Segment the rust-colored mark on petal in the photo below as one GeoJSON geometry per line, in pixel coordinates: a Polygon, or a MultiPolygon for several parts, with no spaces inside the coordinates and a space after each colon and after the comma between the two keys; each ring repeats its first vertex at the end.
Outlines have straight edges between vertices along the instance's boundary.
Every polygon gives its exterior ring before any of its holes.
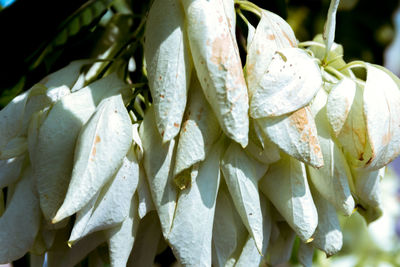
{"type": "Polygon", "coordinates": [[[162,80],[162,76],[159,76],[159,80],[162,80]]]}
{"type": "Polygon", "coordinates": [[[308,123],[307,113],[305,108],[301,108],[290,115],[289,117],[291,124],[295,126],[298,130],[299,132],[303,132],[305,128],[308,123]]]}
{"type": "MultiPolygon", "coordinates": [[[[92,151],[92,156],[95,157],[96,153],[96,146],[101,140],[101,138],[97,135],[96,135],[92,151]]],[[[92,161],[94,161],[94,158],[92,158],[92,161]]]]}
{"type": "Polygon", "coordinates": [[[392,134],[393,136],[392,131],[391,133],[390,131],[386,133],[382,138],[382,144],[383,146],[387,146],[390,142],[392,138],[392,134]]]}
{"type": "Polygon", "coordinates": [[[276,38],[274,34],[270,34],[270,36],[269,34],[267,38],[270,40],[275,40],[276,38]]]}
{"type": "Polygon", "coordinates": [[[164,99],[165,96],[162,94],[160,94],[160,98],[164,99]]]}
{"type": "Polygon", "coordinates": [[[292,41],[285,31],[282,30],[282,33],[283,35],[287,40],[292,47],[296,47],[296,46],[292,41]]]}
{"type": "Polygon", "coordinates": [[[174,125],[174,127],[179,128],[180,124],[175,122],[174,125]]]}
{"type": "Polygon", "coordinates": [[[221,36],[214,39],[212,43],[212,54],[210,59],[214,64],[218,66],[219,70],[223,70],[224,69],[224,65],[229,61],[229,58],[231,54],[229,50],[230,44],[230,39],[228,34],[222,34],[221,36]]]}
{"type": "Polygon", "coordinates": [[[222,23],[223,21],[223,17],[221,15],[218,19],[219,23],[222,23]]]}

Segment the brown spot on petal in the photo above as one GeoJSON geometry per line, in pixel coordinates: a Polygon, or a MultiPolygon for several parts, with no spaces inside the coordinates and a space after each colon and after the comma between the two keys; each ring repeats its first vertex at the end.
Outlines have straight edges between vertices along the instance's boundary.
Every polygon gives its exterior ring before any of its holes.
{"type": "Polygon", "coordinates": [[[160,98],[164,99],[165,96],[162,94],[160,94],[160,98]]]}
{"type": "Polygon", "coordinates": [[[285,31],[282,30],[282,33],[283,35],[287,40],[292,47],[296,47],[296,46],[292,41],[285,31]]]}
{"type": "Polygon", "coordinates": [[[299,132],[303,132],[305,128],[305,127],[308,123],[307,113],[305,108],[301,108],[290,115],[289,118],[291,122],[291,124],[295,126],[298,130],[299,132]]]}
{"type": "MultiPolygon", "coordinates": [[[[95,157],[96,153],[96,146],[101,140],[101,138],[97,135],[96,135],[92,151],[92,153],[91,153],[93,157],[95,157]]],[[[94,161],[94,158],[93,158],[90,160],[94,161]]]]}
{"type": "Polygon", "coordinates": [[[275,35],[271,34],[270,35],[269,34],[267,38],[270,40],[275,40],[276,39],[275,35]]]}
{"type": "Polygon", "coordinates": [[[178,123],[174,123],[174,127],[179,128],[180,125],[178,123]]]}
{"type": "Polygon", "coordinates": [[[223,21],[223,17],[221,15],[218,19],[219,23],[222,23],[223,21]]]}

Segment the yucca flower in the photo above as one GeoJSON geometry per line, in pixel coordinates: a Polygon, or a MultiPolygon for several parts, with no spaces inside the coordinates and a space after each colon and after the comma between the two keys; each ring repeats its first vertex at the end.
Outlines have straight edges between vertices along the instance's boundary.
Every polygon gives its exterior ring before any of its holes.
{"type": "Polygon", "coordinates": [[[118,70],[99,71],[93,60],[78,61],[49,76],[15,99],[0,112],[0,186],[7,189],[7,199],[0,193],[0,263],[10,262],[29,252],[41,265],[47,252],[48,266],[72,266],[80,262],[92,251],[103,253],[106,242],[111,266],[150,266],[159,248],[169,246],[180,264],[187,266],[244,266],[275,265],[289,260],[296,235],[300,240],[298,260],[305,266],[311,266],[314,249],[320,249],[330,256],[341,250],[343,239],[337,213],[349,216],[358,210],[369,223],[381,215],[379,184],[385,173],[385,166],[400,153],[400,80],[385,68],[365,62],[343,62],[343,47],[334,42],[335,14],[339,1],[332,1],[324,34],[309,42],[299,43],[288,23],[274,13],[262,9],[247,1],[219,0],[154,0],[146,20],[144,51],[145,70],[152,99],[151,103],[118,70]],[[248,25],[246,63],[241,61],[235,33],[237,13],[248,25]],[[260,19],[256,28],[249,23],[240,10],[252,12],[260,19]],[[366,69],[366,80],[361,80],[351,70],[356,67],[366,69]],[[82,66],[92,66],[90,71],[83,72],[82,66]]]}

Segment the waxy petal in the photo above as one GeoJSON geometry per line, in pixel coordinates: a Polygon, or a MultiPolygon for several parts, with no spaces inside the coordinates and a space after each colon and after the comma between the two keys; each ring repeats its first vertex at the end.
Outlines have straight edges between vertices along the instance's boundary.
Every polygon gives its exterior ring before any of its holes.
{"type": "Polygon", "coordinates": [[[29,151],[40,199],[41,207],[46,220],[51,220],[61,205],[65,197],[71,176],[75,143],[81,128],[88,120],[95,110],[97,105],[102,98],[110,95],[117,94],[127,86],[114,73],[105,78],[101,79],[74,93],[64,97],[54,105],[41,125],[37,138],[37,142],[33,151],[29,151]]]}
{"type": "Polygon", "coordinates": [[[221,132],[218,122],[211,108],[205,98],[197,78],[193,75],[189,93],[189,100],[179,137],[179,141],[177,146],[176,159],[174,169],[174,176],[175,176],[184,170],[189,168],[196,163],[204,160],[210,149],[217,139],[221,132]]]}
{"type": "Polygon", "coordinates": [[[255,241],[259,252],[261,252],[264,237],[263,230],[263,219],[258,188],[258,180],[264,175],[268,168],[268,166],[255,161],[249,157],[239,145],[232,142],[226,151],[221,163],[221,168],[225,178],[225,180],[236,208],[241,217],[244,224],[255,241]]]}
{"type": "Polygon", "coordinates": [[[186,16],[189,41],[195,68],[206,98],[210,104],[216,115],[223,130],[228,137],[239,143],[244,147],[248,144],[248,139],[249,121],[248,114],[248,99],[247,88],[238,51],[236,40],[234,33],[230,29],[233,22],[228,20],[230,11],[225,12],[226,8],[222,0],[182,0],[186,16]]]}
{"type": "Polygon", "coordinates": [[[172,227],[167,239],[178,258],[180,263],[186,266],[211,266],[211,259],[212,237],[215,206],[220,179],[220,172],[219,163],[225,146],[224,139],[222,139],[214,145],[210,152],[210,154],[205,161],[200,164],[197,177],[192,179],[191,187],[181,191],[178,200],[172,227]]]}
{"type": "Polygon", "coordinates": [[[276,51],[269,64],[256,86],[250,99],[250,116],[254,118],[274,117],[289,113],[299,109],[308,104],[313,98],[321,87],[322,83],[322,78],[320,69],[317,63],[303,50],[296,48],[287,48],[276,51]]]}
{"type": "Polygon", "coordinates": [[[317,131],[314,119],[308,106],[300,109],[289,115],[285,115],[275,118],[265,118],[257,119],[256,121],[262,129],[263,131],[270,139],[274,143],[285,152],[295,158],[317,168],[322,167],[324,163],[322,154],[318,139],[317,131]]]}
{"type": "Polygon", "coordinates": [[[188,89],[192,66],[188,44],[186,38],[186,33],[184,23],[184,14],[179,0],[156,0],[151,7],[147,18],[144,49],[150,90],[152,95],[157,128],[161,135],[164,143],[169,141],[177,135],[181,127],[182,118],[185,110],[188,89]]]}
{"type": "Polygon", "coordinates": [[[154,204],[155,205],[159,216],[164,237],[166,237],[170,231],[175,211],[177,195],[177,189],[174,184],[172,171],[173,163],[172,161],[174,152],[175,140],[173,139],[169,142],[163,144],[161,137],[157,131],[155,119],[154,111],[151,107],[145,115],[144,119],[140,127],[139,132],[142,142],[144,151],[143,160],[143,165],[148,181],[154,204]]]}
{"type": "Polygon", "coordinates": [[[132,129],[130,117],[124,105],[121,95],[117,95],[105,99],[101,102],[93,115],[88,122],[82,129],[77,140],[76,147],[74,154],[74,165],[70,184],[64,201],[53,220],[53,222],[57,222],[77,212],[88,203],[101,188],[105,184],[111,179],[121,165],[125,156],[132,144],[132,129]]]}
{"type": "Polygon", "coordinates": [[[248,86],[250,99],[252,99],[253,93],[257,91],[260,86],[259,84],[271,62],[272,58],[277,50],[284,48],[293,47],[297,47],[297,41],[293,31],[289,25],[284,19],[273,13],[262,9],[261,17],[253,36],[249,35],[248,39],[246,65],[246,78],[248,86]]]}
{"type": "Polygon", "coordinates": [[[370,64],[366,64],[367,74],[367,78],[364,90],[364,114],[369,141],[371,145],[372,157],[370,161],[366,164],[370,170],[376,170],[385,166],[400,154],[400,80],[384,68],[370,64]]]}
{"type": "Polygon", "coordinates": [[[317,95],[313,102],[312,109],[317,128],[319,141],[323,155],[324,161],[324,166],[318,169],[308,166],[309,178],[322,196],[330,202],[337,210],[346,215],[351,215],[355,207],[355,203],[351,193],[349,182],[352,182],[352,176],[346,159],[341,150],[332,138],[330,132],[330,128],[327,116],[327,110],[328,106],[324,107],[327,100],[327,93],[322,89],[317,95]]]}
{"type": "Polygon", "coordinates": [[[310,189],[307,182],[306,170],[304,164],[289,156],[285,156],[277,163],[271,164],[267,173],[260,182],[260,189],[265,194],[278,210],[300,238],[304,242],[308,241],[312,236],[318,224],[318,214],[311,195],[310,189]]]}
{"type": "Polygon", "coordinates": [[[335,136],[338,136],[342,130],[344,126],[352,106],[356,92],[357,85],[356,82],[349,78],[345,77],[337,83],[332,89],[329,94],[326,105],[327,118],[328,118],[330,126],[331,126],[335,136]]]}
{"type": "Polygon", "coordinates": [[[17,184],[11,198],[7,203],[6,209],[0,218],[0,264],[6,264],[20,258],[25,255],[34,243],[37,234],[39,230],[41,217],[39,205],[39,201],[34,190],[34,186],[32,178],[32,171],[30,166],[27,166],[23,172],[21,180],[17,184]]]}

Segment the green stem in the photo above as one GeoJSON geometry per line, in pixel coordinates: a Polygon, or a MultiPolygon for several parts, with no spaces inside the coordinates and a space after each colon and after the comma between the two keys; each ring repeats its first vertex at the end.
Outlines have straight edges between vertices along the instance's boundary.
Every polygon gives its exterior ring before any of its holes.
{"type": "Polygon", "coordinates": [[[243,0],[234,0],[235,4],[239,6],[240,9],[248,11],[253,13],[260,17],[262,16],[262,9],[258,7],[258,6],[251,2],[243,0]]]}

